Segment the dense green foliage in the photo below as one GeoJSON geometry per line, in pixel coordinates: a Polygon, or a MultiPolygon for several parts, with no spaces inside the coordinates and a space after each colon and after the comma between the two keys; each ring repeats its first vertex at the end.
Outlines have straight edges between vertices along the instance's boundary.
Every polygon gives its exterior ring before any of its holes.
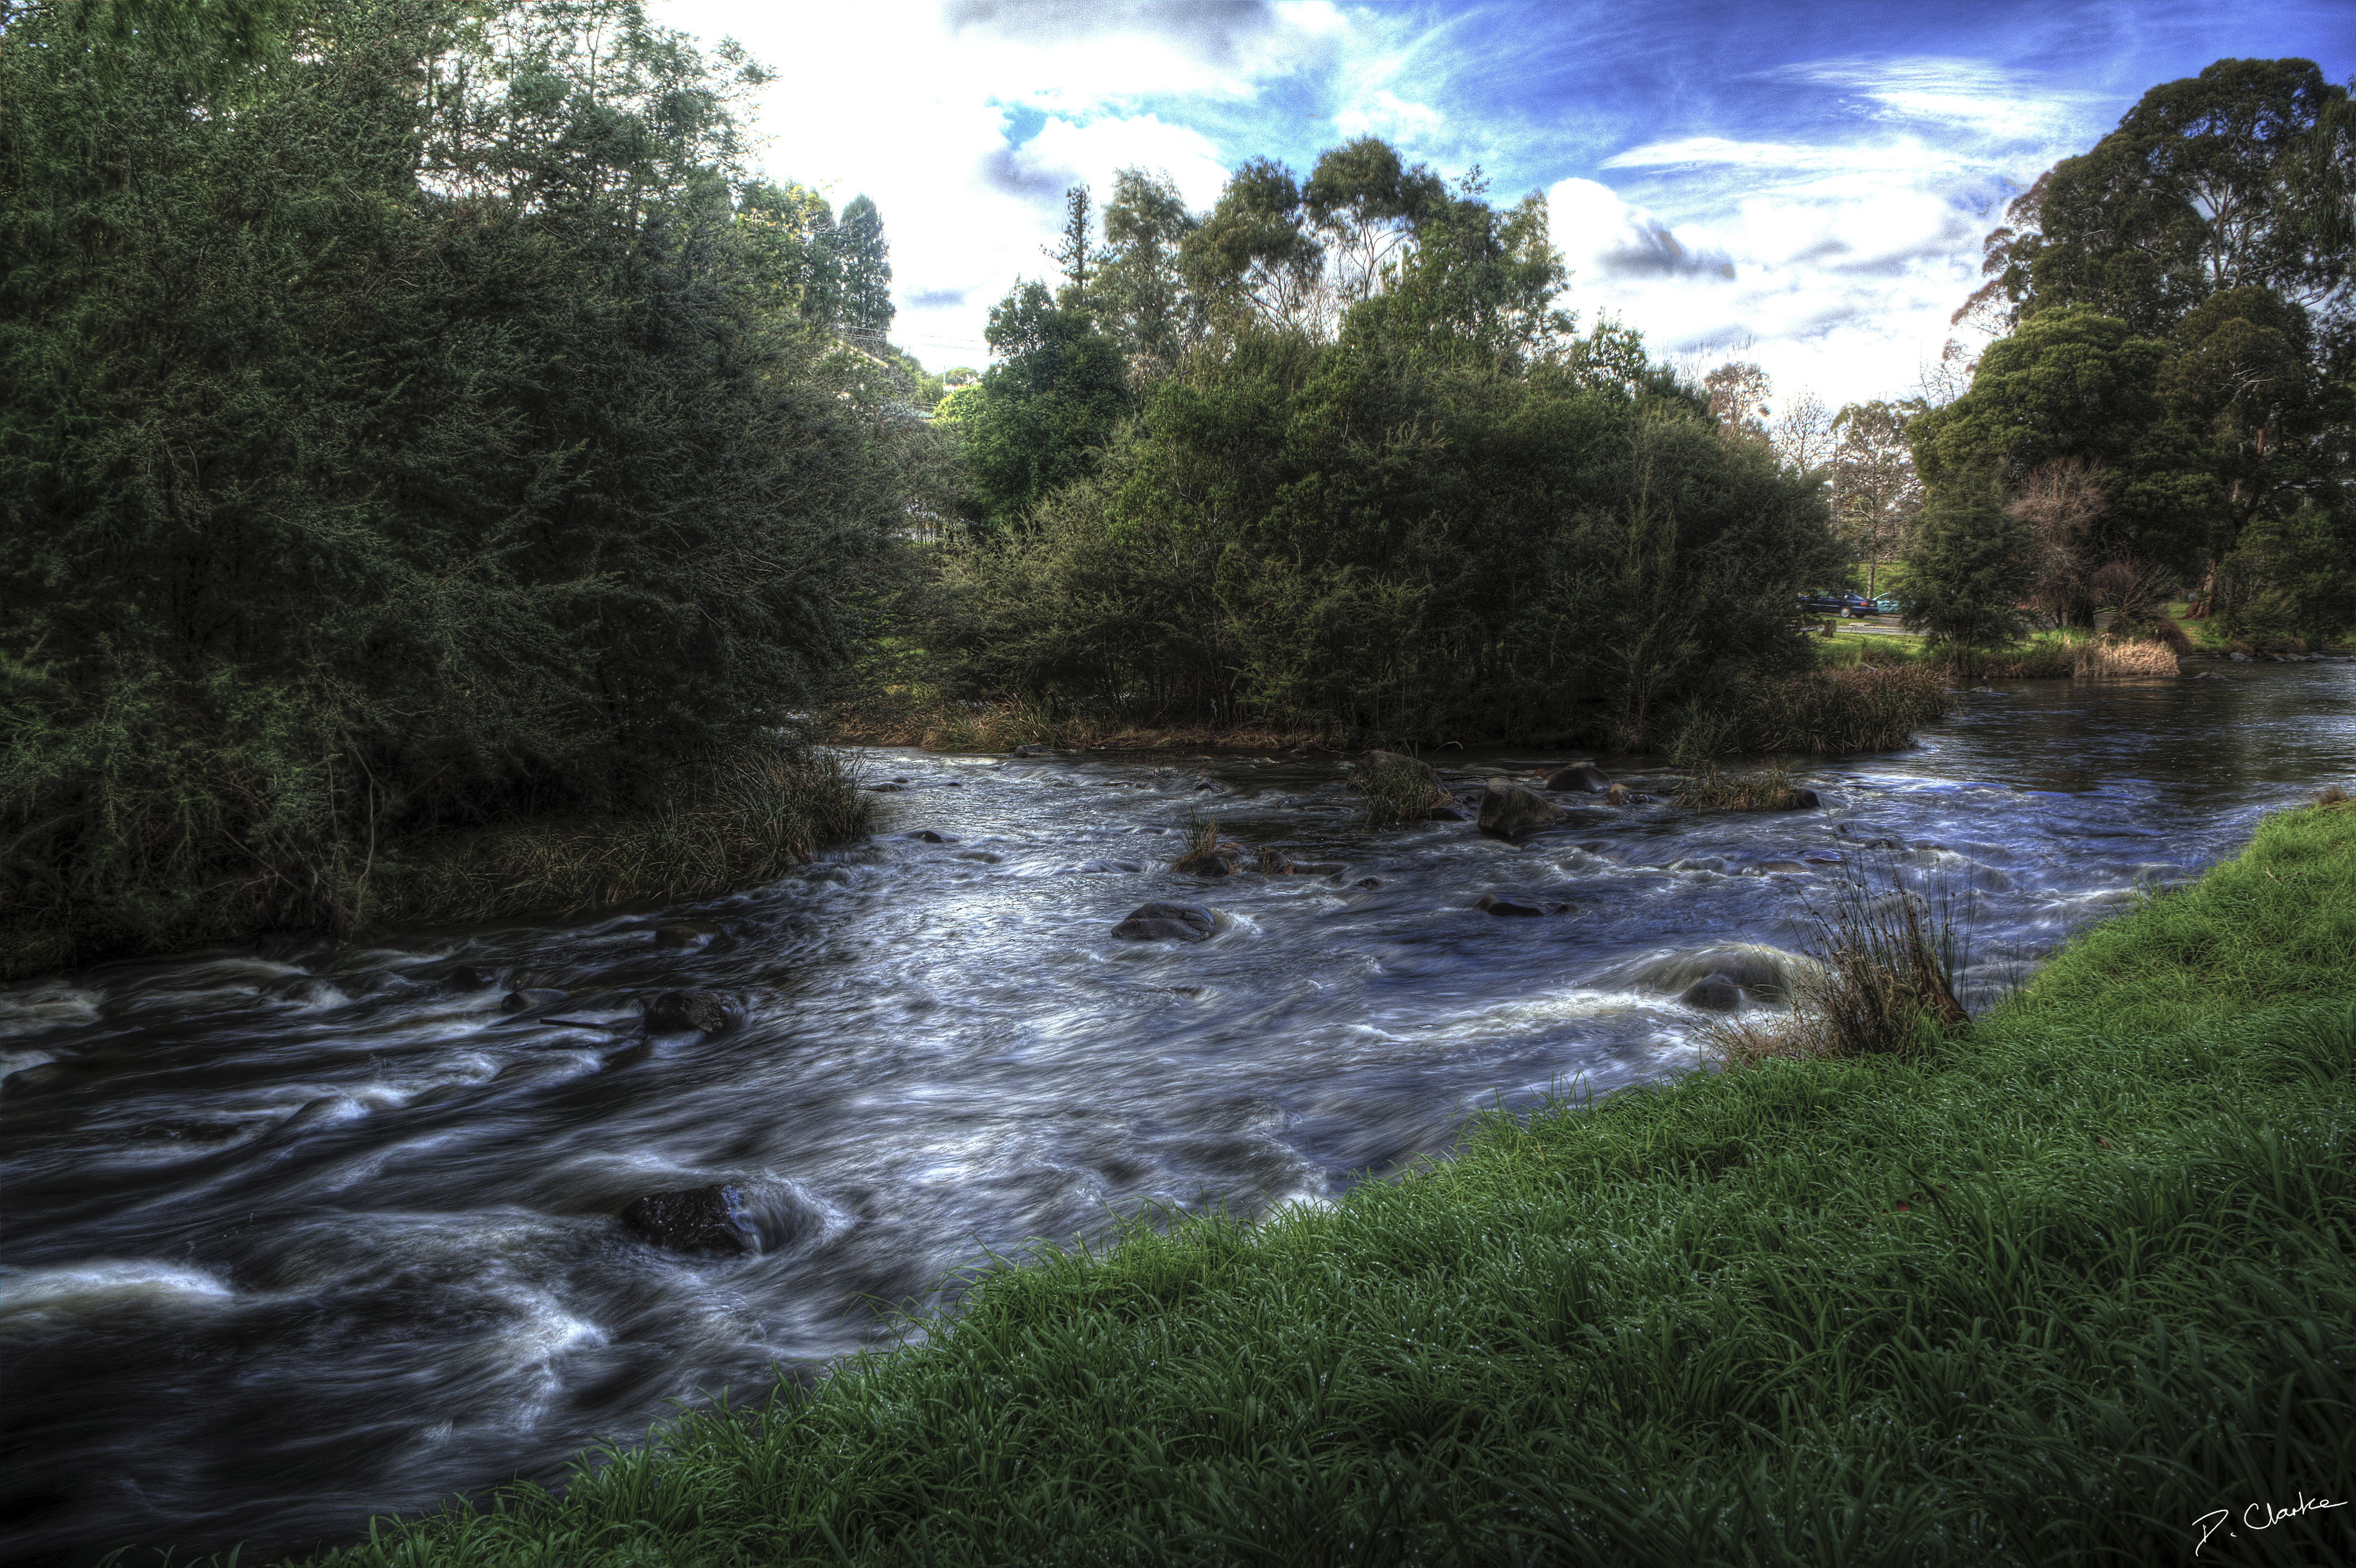
{"type": "MultiPolygon", "coordinates": [[[[500,1511],[459,1511],[380,1533],[335,1562],[372,1565],[717,1562],[905,1563],[1945,1563],[2189,1561],[2205,1519],[2324,1493],[2356,1466],[2356,1392],[2346,1348],[2356,1308],[2356,812],[2343,806],[2273,818],[2241,859],[2077,940],[2010,1003],[1923,1056],[1763,1065],[1479,1123],[1456,1159],[1253,1226],[1209,1218],[988,1274],[918,1346],[851,1364],[811,1393],[789,1386],[766,1408],[691,1415],[646,1446],[583,1468],[560,1501],[522,1490],[500,1511]]],[[[2345,1517],[2325,1512],[2238,1534],[2222,1561],[2308,1563],[2344,1557],[2345,1517]]]]}
{"type": "Polygon", "coordinates": [[[1108,220],[1119,240],[1091,287],[1024,285],[992,315],[1001,364],[952,406],[985,525],[945,561],[952,613],[930,634],[952,683],[980,696],[1080,706],[1149,721],[1250,723],[1415,738],[1580,737],[1635,747],[1741,679],[1808,666],[1790,610],[1796,591],[1839,570],[1819,480],[1782,465],[1764,443],[1726,438],[1700,403],[1616,327],[1577,337],[1553,303],[1564,281],[1537,197],[1500,210],[1469,183],[1454,193],[1376,140],[1329,152],[1305,184],[1264,160],[1244,166],[1209,216],[1194,221],[1155,182],[1127,175],[1108,220]]]}
{"type": "Polygon", "coordinates": [[[709,62],[621,0],[478,8],[422,1],[305,0],[253,9],[277,32],[221,22],[240,8],[8,4],[0,41],[0,931],[66,931],[85,953],[290,924],[350,926],[378,859],[409,835],[555,812],[639,812],[693,787],[697,770],[773,738],[855,655],[894,566],[911,432],[884,416],[891,379],[803,317],[808,268],[787,191],[747,192],[731,102],[760,72],[732,50],[709,62]]]}
{"type": "Polygon", "coordinates": [[[2350,98],[2307,60],[2221,60],[2196,77],[2154,87],[2092,152],[2059,164],[2008,208],[2007,224],[1987,237],[1987,283],[1965,308],[2009,332],[1986,352],[1964,397],[1914,419],[1908,432],[1923,481],[1934,488],[1967,472],[1993,474],[2034,528],[2034,600],[2060,622],[2092,625],[2097,582],[2205,584],[2195,602],[2238,635],[2331,637],[2356,623],[2356,296],[2348,260],[2350,98]]]}

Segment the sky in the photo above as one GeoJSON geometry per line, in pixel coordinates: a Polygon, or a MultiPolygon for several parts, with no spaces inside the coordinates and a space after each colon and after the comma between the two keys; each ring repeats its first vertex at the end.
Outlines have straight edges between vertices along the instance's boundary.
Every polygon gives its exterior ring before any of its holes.
{"type": "Polygon", "coordinates": [[[1066,187],[1083,181],[1101,195],[1124,165],[1166,173],[1197,211],[1213,204],[1228,172],[1250,157],[1274,156],[1305,176],[1321,150],[1370,132],[1453,179],[1477,164],[1498,204],[1544,191],[1582,326],[1611,315],[1641,331],[1655,355],[1697,369],[1730,357],[1759,361],[1785,398],[1804,388],[1828,404],[1911,394],[1950,336],[1949,315],[1977,283],[1982,239],[2010,197],[2059,159],[2089,149],[2147,89],[2227,57],[2313,59],[2334,82],[2356,74],[2356,6],[2346,0],[2104,0],[1675,3],[1512,0],[1469,4],[1352,4],[1323,0],[651,0],[653,19],[710,43],[733,36],[778,76],[754,98],[762,165],[844,202],[865,193],[881,209],[894,266],[895,340],[932,369],[987,365],[986,313],[1021,277],[1047,277],[1066,187]]]}

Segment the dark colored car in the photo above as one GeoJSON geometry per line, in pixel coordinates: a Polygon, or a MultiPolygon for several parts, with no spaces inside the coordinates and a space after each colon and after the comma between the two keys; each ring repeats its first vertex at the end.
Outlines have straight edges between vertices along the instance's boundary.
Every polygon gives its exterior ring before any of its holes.
{"type": "Polygon", "coordinates": [[[1797,604],[1802,611],[1854,618],[1872,613],[1869,604],[1862,596],[1852,592],[1827,592],[1800,594],[1797,604]]]}

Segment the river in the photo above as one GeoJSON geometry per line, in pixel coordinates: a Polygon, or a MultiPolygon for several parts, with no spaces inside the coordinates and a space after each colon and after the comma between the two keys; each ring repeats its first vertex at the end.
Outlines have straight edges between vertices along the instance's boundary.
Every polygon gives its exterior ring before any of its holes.
{"type": "MultiPolygon", "coordinates": [[[[2321,663],[2199,666],[2201,675],[2148,683],[2020,682],[1973,693],[1915,749],[1808,766],[1821,809],[1738,816],[1677,811],[1669,776],[1634,758],[1604,763],[1645,799],[1614,810],[1572,795],[1564,823],[1508,844],[1451,822],[1376,832],[1361,826],[1338,761],[1159,752],[1009,758],[863,752],[882,807],[877,832],[768,887],[683,909],[415,934],[370,946],[284,945],[119,965],[0,991],[0,1362],[6,1377],[0,1561],[77,1565],[129,1542],[208,1552],[243,1540],[246,1562],[355,1535],[371,1514],[423,1509],[518,1475],[553,1480],[573,1454],[725,1387],[736,1403],[894,1335],[892,1310],[935,1307],[952,1272],[1148,1210],[1328,1203],[1355,1182],[1450,1147],[1473,1109],[1633,1084],[1694,1067],[1702,1014],[1676,1000],[1696,975],[1794,950],[1845,876],[1902,877],[1968,914],[1970,995],[1984,1002],[2080,925],[2237,849],[2262,814],[2356,777],[2356,669],[2321,663]],[[648,1244],[616,1217],[640,1195],[733,1183],[762,1238],[755,1256],[686,1255],[648,1244]],[[1198,816],[1315,869],[1203,882],[1164,869],[1198,816]],[[645,1035],[636,998],[682,985],[723,992],[744,1015],[725,1032],[645,1035]],[[1178,897],[1217,911],[1216,934],[1202,944],[1116,942],[1109,928],[1141,901],[1178,897]],[[1568,906],[1538,919],[1494,918],[1475,905],[1485,891],[1568,906]],[[562,1006],[509,1016],[501,998],[520,985],[568,991],[562,1006]],[[685,920],[709,931],[702,946],[663,946],[655,929],[685,920]]],[[[1494,772],[1527,779],[1567,754],[1506,750],[1432,759],[1470,794],[1494,772]]]]}

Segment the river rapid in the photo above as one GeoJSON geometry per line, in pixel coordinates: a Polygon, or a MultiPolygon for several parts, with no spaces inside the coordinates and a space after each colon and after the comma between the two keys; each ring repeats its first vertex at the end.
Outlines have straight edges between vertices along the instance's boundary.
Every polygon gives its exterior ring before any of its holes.
{"type": "MultiPolygon", "coordinates": [[[[552,1481],[584,1445],[637,1438],[675,1407],[727,1390],[736,1404],[893,1336],[894,1313],[943,1306],[955,1272],[1148,1211],[1328,1203],[1355,1182],[1449,1149],[1476,1109],[1620,1087],[1694,1068],[1704,1014],[1676,998],[1699,975],[1785,962],[1847,877],[1901,878],[1968,917],[1971,995],[1985,1001],[2079,926],[2238,849],[2261,815],[2356,777],[2356,668],[2323,664],[2194,666],[2201,674],[2147,683],[2020,682],[1974,693],[1916,749],[1808,766],[1819,809],[1737,816],[1676,810],[1670,776],[1639,758],[1603,761],[1643,798],[1618,809],[1565,795],[1566,821],[1511,843],[1453,822],[1378,832],[1362,827],[1339,761],[1162,752],[993,758],[879,750],[861,756],[881,807],[875,834],[766,888],[687,908],[121,964],[0,992],[1,1561],[71,1565],[129,1543],[206,1552],[244,1541],[246,1562],[354,1537],[371,1515],[426,1509],[519,1475],[552,1481]],[[649,1244],[616,1217],[637,1196],[715,1183],[736,1186],[762,1240],[756,1255],[688,1255],[649,1244]],[[1205,881],[1166,869],[1198,817],[1313,869],[1205,881]],[[722,1034],[646,1032],[639,999],[673,986],[723,992],[744,1018],[722,1034]],[[1218,928],[1200,944],[1114,941],[1113,923],[1154,899],[1207,904],[1218,928]],[[1487,891],[1568,907],[1539,918],[1496,918],[1475,906],[1487,891]],[[523,985],[568,991],[562,1005],[512,1016],[501,999],[523,985]],[[685,920],[707,929],[698,946],[664,946],[656,928],[685,920]]],[[[1505,750],[1432,758],[1471,796],[1492,773],[1528,781],[1569,754],[1505,750]]]]}

